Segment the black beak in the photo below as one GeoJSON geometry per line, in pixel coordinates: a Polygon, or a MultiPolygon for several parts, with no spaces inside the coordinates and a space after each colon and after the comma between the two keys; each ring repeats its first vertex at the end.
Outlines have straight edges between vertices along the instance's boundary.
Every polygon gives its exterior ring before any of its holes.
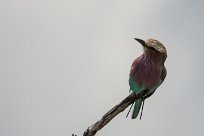
{"type": "Polygon", "coordinates": [[[146,46],[145,41],[137,38],[133,38],[137,41],[144,47],[146,46]]]}

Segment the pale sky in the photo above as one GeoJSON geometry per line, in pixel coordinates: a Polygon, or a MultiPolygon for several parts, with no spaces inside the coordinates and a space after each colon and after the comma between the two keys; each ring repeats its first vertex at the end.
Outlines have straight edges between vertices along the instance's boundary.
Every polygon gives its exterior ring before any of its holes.
{"type": "Polygon", "coordinates": [[[140,38],[145,40],[149,38],[153,38],[158,40],[166,46],[168,53],[168,57],[165,64],[168,72],[167,76],[164,82],[157,90],[155,94],[146,100],[142,120],[137,119],[125,118],[129,108],[120,114],[115,118],[106,126],[98,132],[96,136],[122,136],[126,135],[151,136],[203,136],[204,112],[203,106],[204,100],[202,97],[204,94],[202,86],[204,79],[204,64],[202,52],[204,49],[204,24],[204,1],[200,0],[127,0],[7,0],[0,0],[0,102],[0,136],[68,136],[74,133],[81,136],[87,128],[98,120],[109,110],[127,96],[129,95],[129,87],[128,82],[130,67],[134,59],[142,54],[142,46],[132,38],[140,38]]]}

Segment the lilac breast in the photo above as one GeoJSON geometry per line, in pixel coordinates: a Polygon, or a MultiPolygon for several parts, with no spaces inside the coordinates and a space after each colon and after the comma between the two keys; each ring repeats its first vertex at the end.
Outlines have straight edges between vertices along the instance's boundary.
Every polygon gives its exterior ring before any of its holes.
{"type": "Polygon", "coordinates": [[[145,87],[145,88],[149,88],[149,89],[154,87],[158,85],[160,81],[161,72],[163,67],[162,65],[153,61],[149,59],[146,59],[143,54],[142,56],[141,56],[133,62],[131,69],[130,75],[135,79],[138,84],[145,87]]]}

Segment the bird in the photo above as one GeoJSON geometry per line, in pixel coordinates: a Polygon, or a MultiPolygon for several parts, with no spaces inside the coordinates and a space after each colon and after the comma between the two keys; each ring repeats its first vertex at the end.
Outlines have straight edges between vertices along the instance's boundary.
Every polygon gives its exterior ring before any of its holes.
{"type": "Polygon", "coordinates": [[[130,88],[129,91],[134,93],[137,95],[142,92],[142,97],[134,101],[134,102],[131,106],[129,111],[126,117],[127,117],[134,103],[134,107],[132,113],[132,117],[130,118],[135,119],[138,115],[142,104],[142,107],[140,115],[140,120],[141,120],[144,104],[145,99],[146,99],[152,95],[155,91],[163,82],[167,74],[167,71],[164,65],[165,60],[166,62],[167,55],[167,51],[165,47],[162,43],[157,40],[151,38],[146,40],[147,41],[141,40],[143,39],[133,38],[137,41],[143,46],[143,54],[132,62],[130,73],[129,76],[129,84],[130,88]]]}

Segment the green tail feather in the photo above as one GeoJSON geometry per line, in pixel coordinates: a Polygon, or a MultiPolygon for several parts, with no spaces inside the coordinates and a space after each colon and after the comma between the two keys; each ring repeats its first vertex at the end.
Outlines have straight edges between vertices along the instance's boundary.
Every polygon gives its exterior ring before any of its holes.
{"type": "Polygon", "coordinates": [[[142,101],[142,99],[139,99],[135,101],[134,107],[132,115],[132,119],[135,119],[138,115],[141,107],[142,101]]]}

